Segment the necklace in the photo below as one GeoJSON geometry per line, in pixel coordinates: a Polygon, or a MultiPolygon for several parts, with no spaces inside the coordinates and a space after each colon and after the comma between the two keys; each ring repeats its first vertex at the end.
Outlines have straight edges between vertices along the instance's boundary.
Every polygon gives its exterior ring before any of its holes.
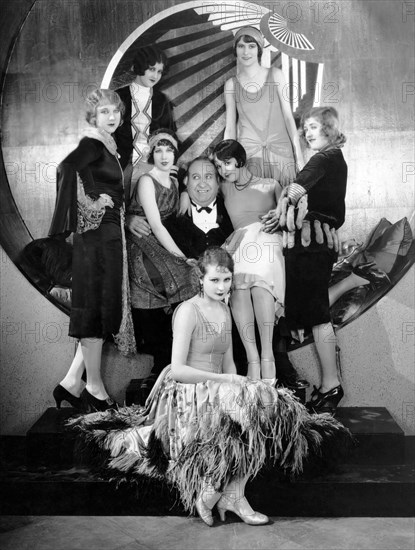
{"type": "Polygon", "coordinates": [[[249,178],[247,182],[243,184],[239,184],[239,186],[237,182],[234,182],[234,187],[235,185],[236,190],[241,191],[248,187],[251,181],[253,176],[252,173],[251,173],[249,178]]]}

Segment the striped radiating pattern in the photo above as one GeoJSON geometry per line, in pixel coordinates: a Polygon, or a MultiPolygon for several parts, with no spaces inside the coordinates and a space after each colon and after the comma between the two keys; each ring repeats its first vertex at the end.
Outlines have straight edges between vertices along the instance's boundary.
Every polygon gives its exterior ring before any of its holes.
{"type": "MultiPolygon", "coordinates": [[[[226,4],[227,10],[217,13],[218,4],[207,5],[202,8],[179,13],[162,20],[137,39],[124,55],[111,81],[111,87],[115,88],[133,78],[129,71],[135,51],[143,45],[154,42],[167,54],[170,66],[167,75],[163,77],[160,87],[174,103],[174,110],[181,147],[180,163],[186,163],[197,156],[206,154],[222,139],[225,126],[225,105],[223,91],[225,81],[235,74],[236,64],[233,52],[233,41],[234,33],[241,25],[241,11],[235,4],[226,4]],[[217,10],[210,13],[211,8],[217,10]]],[[[270,64],[282,69],[289,84],[284,99],[289,100],[294,112],[299,106],[300,101],[315,78],[312,64],[298,61],[278,51],[268,44],[266,50],[270,64]]],[[[269,11],[254,4],[251,13],[244,3],[244,15],[243,24],[253,24],[257,26],[261,17],[269,11]]]]}
{"type": "Polygon", "coordinates": [[[314,50],[313,46],[307,38],[302,34],[294,32],[287,28],[287,20],[276,13],[273,13],[268,20],[268,25],[271,32],[275,37],[278,40],[291,47],[302,50],[314,50]]]}

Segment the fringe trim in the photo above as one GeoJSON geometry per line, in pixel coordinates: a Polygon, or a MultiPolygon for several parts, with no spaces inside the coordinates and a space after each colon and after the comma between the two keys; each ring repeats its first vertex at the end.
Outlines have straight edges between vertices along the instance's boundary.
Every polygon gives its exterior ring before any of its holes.
{"type": "Polygon", "coordinates": [[[121,233],[122,237],[123,257],[122,297],[122,318],[119,331],[116,335],[113,335],[115,344],[122,355],[127,356],[133,355],[137,353],[132,316],[131,309],[130,287],[129,283],[127,249],[126,246],[125,227],[124,229],[125,217],[124,208],[121,208],[120,213],[121,233]]]}
{"type": "MultiPolygon", "coordinates": [[[[91,414],[72,419],[71,423],[81,434],[89,446],[93,440],[102,451],[102,468],[110,468],[113,477],[121,481],[142,476],[163,480],[178,489],[185,510],[194,511],[194,504],[206,477],[218,491],[222,490],[233,476],[254,478],[262,468],[268,464],[276,466],[289,475],[296,475],[302,472],[306,461],[310,458],[321,458],[321,449],[326,453],[333,447],[333,457],[339,454],[339,441],[346,442],[352,439],[349,431],[329,414],[310,415],[306,409],[289,390],[272,388],[261,382],[248,380],[236,389],[234,384],[222,384],[210,412],[199,416],[186,432],[182,449],[176,460],[170,460],[168,413],[156,416],[154,424],[149,424],[150,436],[146,444],[141,444],[138,427],[152,421],[149,415],[141,414],[149,411],[150,401],[145,409],[127,407],[116,411],[91,414]]],[[[154,400],[161,390],[160,386],[153,395],[154,400]]]]}

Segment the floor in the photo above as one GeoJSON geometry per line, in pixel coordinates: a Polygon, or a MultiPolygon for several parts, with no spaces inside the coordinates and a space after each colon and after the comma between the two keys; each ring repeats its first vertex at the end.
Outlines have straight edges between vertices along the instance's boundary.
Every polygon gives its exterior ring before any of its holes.
{"type": "Polygon", "coordinates": [[[0,546],[2,550],[168,550],[178,549],[205,550],[257,549],[294,550],[306,549],[315,550],[364,550],[415,550],[415,518],[273,518],[270,524],[260,527],[247,526],[234,516],[228,518],[224,524],[218,522],[211,528],[203,524],[200,519],[169,516],[158,517],[94,516],[4,516],[0,518],[0,546]]]}

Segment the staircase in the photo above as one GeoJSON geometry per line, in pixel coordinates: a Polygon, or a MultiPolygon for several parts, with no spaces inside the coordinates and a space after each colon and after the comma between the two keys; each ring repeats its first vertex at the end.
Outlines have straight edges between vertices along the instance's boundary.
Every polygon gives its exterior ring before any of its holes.
{"type": "MultiPolygon", "coordinates": [[[[331,473],[305,474],[293,482],[282,478],[276,470],[268,469],[247,485],[247,495],[253,507],[271,516],[298,517],[410,517],[414,516],[415,492],[415,438],[406,436],[384,407],[345,407],[338,409],[338,419],[354,433],[357,444],[345,460],[331,473]]],[[[139,490],[131,484],[123,484],[117,489],[115,484],[93,476],[77,462],[74,456],[74,435],[64,433],[64,423],[75,411],[70,408],[49,408],[29,430],[25,438],[5,436],[2,443],[1,514],[24,515],[185,515],[176,492],[153,480],[147,481],[139,490]]]]}

